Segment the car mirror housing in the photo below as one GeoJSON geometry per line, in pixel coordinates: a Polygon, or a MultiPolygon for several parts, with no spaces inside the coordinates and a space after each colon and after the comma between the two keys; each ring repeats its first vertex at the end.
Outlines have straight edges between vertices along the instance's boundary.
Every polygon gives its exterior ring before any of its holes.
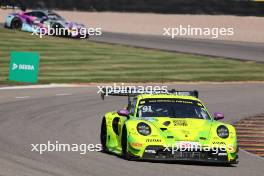
{"type": "Polygon", "coordinates": [[[126,109],[121,109],[117,111],[118,115],[123,116],[128,116],[129,115],[129,111],[126,109]]]}
{"type": "Polygon", "coordinates": [[[219,112],[216,112],[212,115],[214,116],[214,120],[219,120],[224,119],[224,114],[219,112]]]}

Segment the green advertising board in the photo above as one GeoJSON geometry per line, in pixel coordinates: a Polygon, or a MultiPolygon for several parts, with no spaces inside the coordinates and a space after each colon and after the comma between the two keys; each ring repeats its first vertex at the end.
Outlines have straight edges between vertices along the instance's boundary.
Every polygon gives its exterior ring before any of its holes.
{"type": "Polygon", "coordinates": [[[9,70],[9,80],[14,81],[20,82],[35,83],[38,81],[39,60],[39,54],[35,52],[11,52],[11,56],[9,70]]]}

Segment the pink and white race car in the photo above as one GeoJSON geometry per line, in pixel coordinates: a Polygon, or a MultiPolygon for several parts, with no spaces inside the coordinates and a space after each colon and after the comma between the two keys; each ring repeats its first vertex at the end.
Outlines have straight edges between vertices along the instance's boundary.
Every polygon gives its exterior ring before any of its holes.
{"type": "Polygon", "coordinates": [[[88,38],[89,36],[86,29],[85,25],[67,21],[55,12],[48,10],[31,10],[33,11],[26,12],[22,11],[18,13],[14,13],[10,14],[6,17],[5,23],[5,27],[18,30],[37,33],[48,34],[59,36],[78,38],[88,38]]]}

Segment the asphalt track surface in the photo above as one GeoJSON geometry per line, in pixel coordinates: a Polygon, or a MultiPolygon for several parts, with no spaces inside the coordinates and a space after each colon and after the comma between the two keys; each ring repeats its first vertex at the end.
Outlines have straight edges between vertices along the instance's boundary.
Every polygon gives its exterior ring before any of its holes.
{"type": "MultiPolygon", "coordinates": [[[[113,155],[106,154],[99,152],[89,152],[84,155],[80,155],[79,152],[48,152],[41,155],[39,153],[31,151],[31,144],[46,143],[49,141],[59,141],[60,143],[95,144],[99,143],[99,135],[101,119],[105,112],[118,109],[123,107],[127,100],[123,97],[108,97],[103,102],[97,94],[98,87],[83,87],[67,88],[34,89],[28,89],[0,90],[0,176],[106,176],[133,176],[137,175],[152,176],[156,175],[173,176],[177,175],[188,176],[263,176],[264,170],[264,159],[242,151],[239,152],[240,156],[240,162],[237,166],[231,167],[225,167],[210,165],[203,165],[180,163],[160,163],[127,161],[113,155]]],[[[178,89],[198,89],[200,92],[200,96],[211,112],[218,111],[225,113],[226,117],[225,122],[233,122],[244,117],[262,112],[264,107],[264,83],[238,84],[232,84],[182,84],[171,86],[178,89]]]]}
{"type": "Polygon", "coordinates": [[[168,51],[188,53],[219,57],[229,58],[241,60],[263,62],[264,64],[264,43],[243,42],[225,41],[216,40],[194,39],[190,39],[176,38],[172,39],[164,36],[144,35],[128,34],[119,33],[103,32],[102,36],[97,36],[91,37],[91,40],[110,43],[121,44],[131,46],[148,48],[168,51]]]}
{"type": "MultiPolygon", "coordinates": [[[[136,47],[141,47],[145,48],[162,50],[167,51],[187,53],[203,55],[208,56],[229,58],[230,59],[234,59],[246,61],[254,61],[264,63],[264,43],[243,42],[225,41],[216,40],[196,39],[192,39],[176,38],[172,39],[164,36],[144,35],[130,34],[119,33],[103,32],[102,36],[91,36],[89,39],[98,42],[108,43],[115,44],[119,44],[136,47]]],[[[4,27],[3,23],[0,23],[0,27],[4,27]]]]}

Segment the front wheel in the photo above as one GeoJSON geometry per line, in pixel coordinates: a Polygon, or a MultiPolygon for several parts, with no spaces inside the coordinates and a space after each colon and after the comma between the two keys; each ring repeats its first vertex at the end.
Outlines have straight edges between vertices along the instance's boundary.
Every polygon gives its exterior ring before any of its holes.
{"type": "Polygon", "coordinates": [[[107,152],[107,146],[106,148],[107,138],[107,131],[106,120],[104,117],[101,124],[101,130],[100,137],[102,148],[102,152],[107,152]]]}
{"type": "Polygon", "coordinates": [[[69,37],[69,31],[63,27],[63,25],[59,23],[54,23],[52,26],[53,31],[54,29],[53,36],[68,37],[69,37]]]}
{"type": "Polygon", "coordinates": [[[127,160],[131,160],[132,159],[127,150],[127,145],[128,147],[127,140],[127,131],[126,126],[124,126],[122,132],[122,137],[121,141],[122,149],[122,157],[127,160]]]}
{"type": "Polygon", "coordinates": [[[18,18],[16,17],[12,20],[11,24],[11,28],[17,30],[21,30],[22,28],[22,21],[18,18]]]}

